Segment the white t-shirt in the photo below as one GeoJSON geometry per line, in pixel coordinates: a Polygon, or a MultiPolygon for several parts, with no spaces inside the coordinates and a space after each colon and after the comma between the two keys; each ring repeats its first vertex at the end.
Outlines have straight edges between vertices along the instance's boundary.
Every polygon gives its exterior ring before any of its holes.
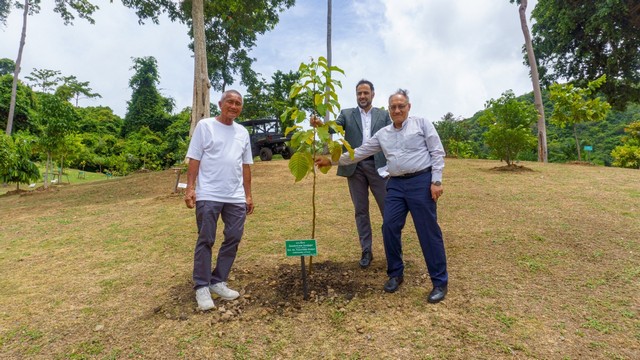
{"type": "Polygon", "coordinates": [[[196,190],[196,199],[229,203],[242,203],[246,201],[243,183],[243,164],[253,164],[249,134],[245,127],[234,122],[232,125],[226,125],[213,118],[207,118],[199,121],[194,131],[186,157],[200,161],[196,190]]]}

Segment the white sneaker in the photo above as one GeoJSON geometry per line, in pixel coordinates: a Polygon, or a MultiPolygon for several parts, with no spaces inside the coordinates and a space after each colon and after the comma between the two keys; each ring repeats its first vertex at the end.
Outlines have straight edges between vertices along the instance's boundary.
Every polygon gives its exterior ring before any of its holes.
{"type": "Polygon", "coordinates": [[[214,302],[211,297],[211,295],[208,287],[205,286],[200,288],[196,290],[196,300],[198,305],[198,309],[204,311],[210,310],[211,309],[215,307],[214,302]]]}
{"type": "Polygon", "coordinates": [[[222,299],[227,300],[233,300],[239,297],[240,293],[236,291],[228,288],[226,282],[222,282],[214,284],[213,284],[209,286],[209,290],[214,293],[220,296],[222,299]]]}

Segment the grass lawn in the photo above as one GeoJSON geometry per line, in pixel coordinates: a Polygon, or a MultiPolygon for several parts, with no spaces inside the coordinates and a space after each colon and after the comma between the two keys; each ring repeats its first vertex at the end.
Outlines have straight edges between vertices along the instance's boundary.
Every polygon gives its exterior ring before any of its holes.
{"type": "MultiPolygon", "coordinates": [[[[97,180],[104,180],[112,178],[105,173],[98,173],[69,168],[65,168],[61,177],[61,179],[58,179],[58,170],[56,169],[53,174],[49,174],[48,177],[49,182],[56,180],[51,185],[58,186],[62,186],[96,181],[97,180]]],[[[44,186],[44,175],[46,171],[45,167],[39,166],[42,178],[32,184],[20,184],[19,190],[22,192],[25,191],[36,191],[44,186]]],[[[0,185],[0,196],[9,192],[15,192],[17,188],[16,184],[10,184],[7,186],[0,185]]]]}
{"type": "MultiPolygon", "coordinates": [[[[318,174],[316,235],[319,253],[314,259],[309,280],[311,300],[303,301],[299,258],[286,258],[283,240],[311,238],[311,178],[295,184],[285,161],[257,162],[252,166],[255,213],[247,219],[244,237],[228,285],[241,291],[243,297],[230,303],[215,298],[217,308],[208,312],[197,312],[191,281],[193,251],[196,235],[194,211],[185,207],[180,194],[171,194],[176,180],[173,171],[136,174],[107,181],[72,181],[72,185],[55,185],[52,190],[0,196],[0,359],[472,359],[640,359],[640,174],[639,170],[563,164],[520,163],[532,171],[508,172],[494,170],[502,164],[495,161],[447,159],[444,178],[445,192],[439,203],[439,221],[444,234],[450,276],[449,295],[440,305],[427,304],[426,297],[431,287],[410,216],[404,232],[405,281],[394,295],[381,291],[387,275],[381,236],[375,232],[373,265],[364,271],[357,266],[360,252],[346,180],[335,175],[335,168],[326,175],[318,174]]],[[[372,211],[373,228],[380,229],[381,215],[372,211]]]]}

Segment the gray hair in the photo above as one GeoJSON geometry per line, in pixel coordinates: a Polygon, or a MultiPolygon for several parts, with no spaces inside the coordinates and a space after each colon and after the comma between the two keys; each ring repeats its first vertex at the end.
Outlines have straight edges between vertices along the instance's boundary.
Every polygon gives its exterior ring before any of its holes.
{"type": "Polygon", "coordinates": [[[227,90],[221,94],[220,102],[224,102],[225,98],[230,94],[232,93],[238,95],[241,99],[243,103],[243,98],[239,91],[231,89],[232,90],[227,90]]]}
{"type": "Polygon", "coordinates": [[[408,94],[408,90],[399,88],[398,90],[397,90],[389,96],[389,101],[390,101],[392,97],[398,95],[403,96],[406,100],[408,104],[410,100],[408,94]]]}

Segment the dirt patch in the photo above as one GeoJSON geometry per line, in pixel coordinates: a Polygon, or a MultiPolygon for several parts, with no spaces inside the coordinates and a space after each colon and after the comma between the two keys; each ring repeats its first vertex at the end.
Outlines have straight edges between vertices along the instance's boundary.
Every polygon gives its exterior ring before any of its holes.
{"type": "Polygon", "coordinates": [[[522,165],[518,165],[512,164],[510,165],[506,165],[498,167],[494,167],[490,169],[496,171],[511,172],[529,172],[533,171],[533,170],[522,165]]]}
{"type": "Polygon", "coordinates": [[[4,196],[19,195],[27,192],[31,192],[29,190],[17,189],[15,190],[7,191],[6,193],[1,196],[4,196]]]}
{"type": "MultiPolygon", "coordinates": [[[[298,313],[305,303],[348,302],[355,298],[366,298],[381,292],[385,271],[383,263],[364,269],[357,268],[357,264],[328,261],[312,264],[309,274],[309,261],[306,257],[308,301],[304,299],[302,272],[300,264],[287,264],[277,266],[271,270],[239,268],[234,270],[230,280],[235,284],[247,284],[238,289],[241,296],[233,301],[222,301],[213,295],[216,308],[210,311],[212,322],[240,321],[246,311],[254,311],[263,316],[269,315],[292,316],[298,313]]],[[[181,283],[171,288],[165,302],[152,310],[153,314],[167,319],[184,321],[199,313],[193,292],[191,279],[186,279],[181,283]]],[[[413,278],[421,284],[426,282],[426,276],[413,278]]]]}
{"type": "Polygon", "coordinates": [[[565,163],[571,165],[588,166],[596,166],[596,165],[590,162],[584,161],[572,161],[565,163]]]}

